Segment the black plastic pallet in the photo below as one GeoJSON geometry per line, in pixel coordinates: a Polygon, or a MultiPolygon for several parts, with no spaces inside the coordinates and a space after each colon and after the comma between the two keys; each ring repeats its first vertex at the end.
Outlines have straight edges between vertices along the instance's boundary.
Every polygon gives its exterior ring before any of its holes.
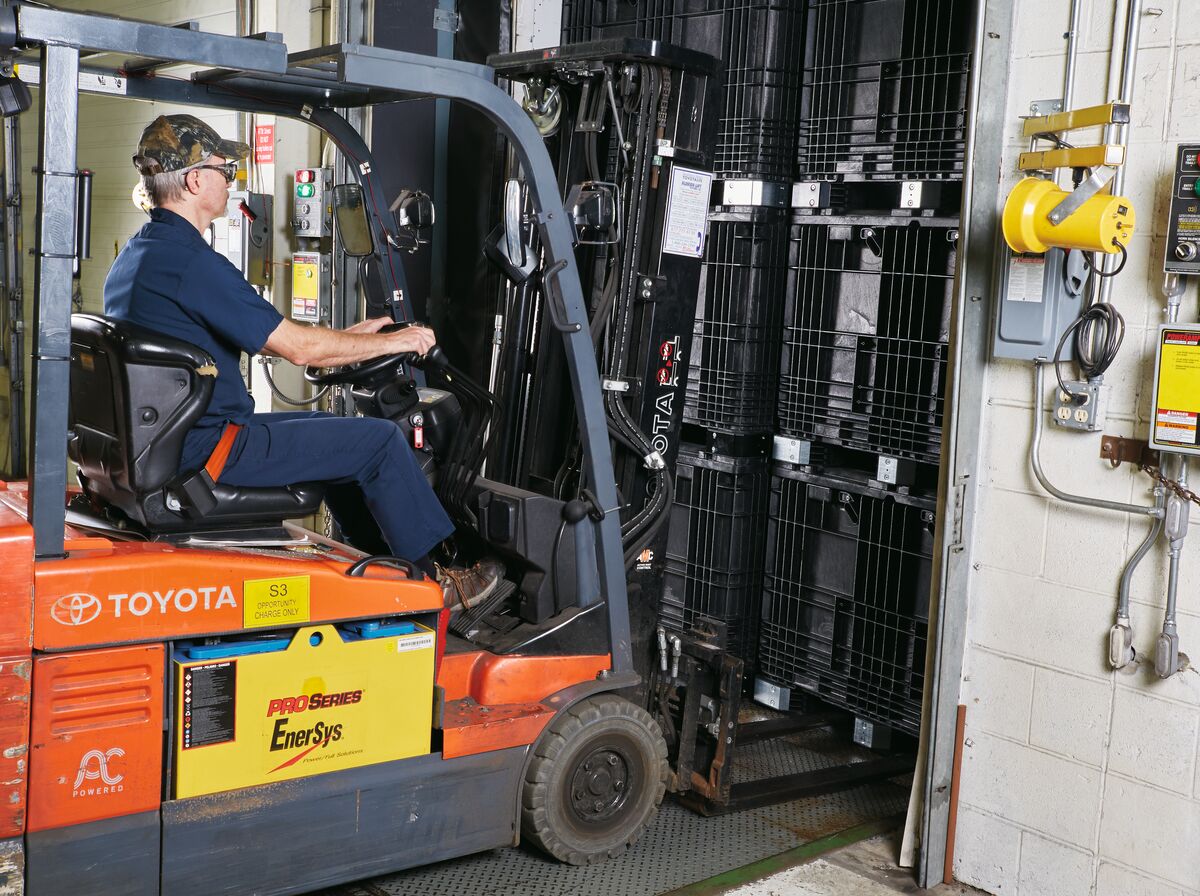
{"type": "Polygon", "coordinates": [[[707,53],[722,60],[724,66],[722,110],[714,162],[716,176],[790,181],[794,178],[803,50],[803,9],[793,0],[576,0],[564,0],[563,43],[622,37],[648,38],[707,53]]]}
{"type": "Polygon", "coordinates": [[[970,37],[974,4],[968,0],[804,0],[807,21],[796,174],[800,180],[962,180],[966,133],[966,107],[971,66],[970,37]]]}
{"type": "Polygon", "coordinates": [[[788,688],[799,688],[862,717],[916,735],[920,728],[935,525],[935,500],[931,497],[881,491],[856,476],[817,476],[777,466],[773,470],[767,540],[767,557],[758,658],[760,676],[788,688]]]}
{"type": "Polygon", "coordinates": [[[940,455],[951,300],[956,260],[957,228],[944,222],[939,226],[913,222],[903,226],[866,219],[836,223],[812,223],[820,219],[798,218],[792,229],[778,404],[778,430],[788,436],[936,464],[940,455]]]}
{"type": "Polygon", "coordinates": [[[788,254],[788,217],[782,209],[755,209],[742,212],[714,214],[710,219],[700,294],[698,300],[683,420],[711,430],[738,436],[773,432],[788,254]]]}
{"type": "Polygon", "coordinates": [[[689,630],[701,615],[726,624],[728,650],[752,666],[758,631],[770,476],[769,463],[765,457],[738,458],[715,455],[696,445],[681,445],[676,469],[675,500],[671,513],[660,618],[666,627],[679,631],[689,630]]]}

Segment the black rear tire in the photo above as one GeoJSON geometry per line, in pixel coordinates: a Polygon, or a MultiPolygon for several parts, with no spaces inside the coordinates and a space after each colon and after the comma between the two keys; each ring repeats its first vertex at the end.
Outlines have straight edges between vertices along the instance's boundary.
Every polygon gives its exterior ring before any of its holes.
{"type": "Polygon", "coordinates": [[[659,728],[648,713],[625,700],[608,694],[587,698],[559,715],[538,741],[522,786],[522,835],[550,855],[571,865],[585,865],[620,855],[642,835],[654,817],[664,795],[668,775],[667,748],[659,728]]]}

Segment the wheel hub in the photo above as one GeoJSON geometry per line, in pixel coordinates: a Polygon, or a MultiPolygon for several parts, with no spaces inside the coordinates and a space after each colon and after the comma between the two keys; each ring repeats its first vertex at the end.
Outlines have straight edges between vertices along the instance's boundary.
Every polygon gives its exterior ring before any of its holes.
{"type": "Polygon", "coordinates": [[[579,819],[589,822],[602,822],[611,818],[619,812],[627,799],[630,768],[626,757],[616,750],[609,748],[601,748],[587,755],[577,766],[571,780],[571,792],[570,805],[579,819]]]}

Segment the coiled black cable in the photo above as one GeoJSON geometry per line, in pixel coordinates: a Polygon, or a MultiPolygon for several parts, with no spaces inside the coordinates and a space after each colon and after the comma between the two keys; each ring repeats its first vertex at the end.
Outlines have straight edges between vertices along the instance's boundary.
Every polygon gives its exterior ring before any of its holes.
{"type": "Polygon", "coordinates": [[[1102,376],[1115,360],[1125,335],[1125,321],[1113,305],[1106,303],[1097,303],[1090,306],[1065,329],[1058,343],[1054,357],[1054,368],[1059,388],[1074,401],[1081,401],[1083,397],[1066,386],[1061,373],[1061,353],[1068,339],[1074,334],[1074,347],[1075,359],[1084,378],[1089,380],[1102,376]]]}

